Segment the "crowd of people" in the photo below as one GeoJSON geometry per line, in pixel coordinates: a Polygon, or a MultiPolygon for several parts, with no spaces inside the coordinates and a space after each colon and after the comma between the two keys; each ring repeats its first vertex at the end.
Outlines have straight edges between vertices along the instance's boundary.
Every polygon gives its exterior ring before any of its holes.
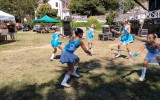
{"type": "Polygon", "coordinates": [[[9,22],[7,25],[4,21],[1,21],[0,24],[0,39],[1,41],[5,41],[6,42],[8,40],[7,35],[9,34],[11,38],[12,41],[15,41],[15,32],[16,32],[15,28],[16,28],[14,23],[13,22],[9,22]]]}

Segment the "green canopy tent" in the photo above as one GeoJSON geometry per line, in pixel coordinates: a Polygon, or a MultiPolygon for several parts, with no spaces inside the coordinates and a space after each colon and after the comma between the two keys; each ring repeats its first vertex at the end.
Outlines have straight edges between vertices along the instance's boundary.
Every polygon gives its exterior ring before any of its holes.
{"type": "Polygon", "coordinates": [[[39,23],[41,22],[48,23],[56,23],[60,22],[60,20],[56,20],[46,15],[41,18],[36,20],[32,20],[33,23],[37,23],[35,22],[39,23]]]}

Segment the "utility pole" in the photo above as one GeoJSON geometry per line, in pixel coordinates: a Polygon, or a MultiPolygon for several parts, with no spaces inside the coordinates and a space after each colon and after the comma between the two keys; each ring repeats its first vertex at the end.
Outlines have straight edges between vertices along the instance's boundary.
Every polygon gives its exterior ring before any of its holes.
{"type": "Polygon", "coordinates": [[[119,14],[123,14],[124,12],[124,0],[120,0],[119,3],[119,14]]]}

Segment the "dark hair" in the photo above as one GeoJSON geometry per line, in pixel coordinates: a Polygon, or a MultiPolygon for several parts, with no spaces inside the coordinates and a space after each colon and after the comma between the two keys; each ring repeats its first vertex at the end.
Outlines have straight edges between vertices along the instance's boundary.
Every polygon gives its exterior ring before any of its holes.
{"type": "Polygon", "coordinates": [[[80,28],[75,28],[75,35],[79,35],[79,33],[82,34],[84,33],[82,29],[80,28]]]}
{"type": "MultiPolygon", "coordinates": [[[[154,39],[158,38],[157,37],[157,34],[152,33],[154,39]]],[[[147,36],[150,35],[149,33],[147,36]]]]}

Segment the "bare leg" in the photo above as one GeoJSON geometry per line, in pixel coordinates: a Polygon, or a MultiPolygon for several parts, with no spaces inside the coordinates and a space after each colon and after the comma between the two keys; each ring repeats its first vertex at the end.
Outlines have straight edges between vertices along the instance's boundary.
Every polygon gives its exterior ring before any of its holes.
{"type": "Polygon", "coordinates": [[[53,61],[53,57],[54,58],[57,51],[57,48],[54,48],[54,50],[51,56],[50,60],[53,61]]]}
{"type": "Polygon", "coordinates": [[[119,43],[118,46],[118,54],[114,57],[119,57],[121,54],[120,48],[122,44],[123,43],[119,43]]]}
{"type": "Polygon", "coordinates": [[[144,60],[142,70],[141,77],[139,79],[140,81],[144,81],[147,68],[149,62],[147,61],[149,60],[144,60]]]}
{"type": "Polygon", "coordinates": [[[127,45],[126,43],[126,48],[128,52],[128,58],[130,58],[132,56],[130,50],[130,43],[128,43],[127,45]]]}
{"type": "Polygon", "coordinates": [[[63,50],[63,47],[61,46],[57,47],[61,50],[63,50]]]}
{"type": "Polygon", "coordinates": [[[81,76],[76,73],[80,59],[79,58],[75,61],[77,62],[75,63],[72,75],[76,77],[80,77],[81,76]]]}
{"type": "Polygon", "coordinates": [[[70,76],[71,74],[72,76],[73,68],[74,65],[70,63],[67,63],[68,67],[68,72],[66,73],[70,76]]]}
{"type": "Polygon", "coordinates": [[[88,49],[90,49],[90,39],[88,42],[88,49]]]}

